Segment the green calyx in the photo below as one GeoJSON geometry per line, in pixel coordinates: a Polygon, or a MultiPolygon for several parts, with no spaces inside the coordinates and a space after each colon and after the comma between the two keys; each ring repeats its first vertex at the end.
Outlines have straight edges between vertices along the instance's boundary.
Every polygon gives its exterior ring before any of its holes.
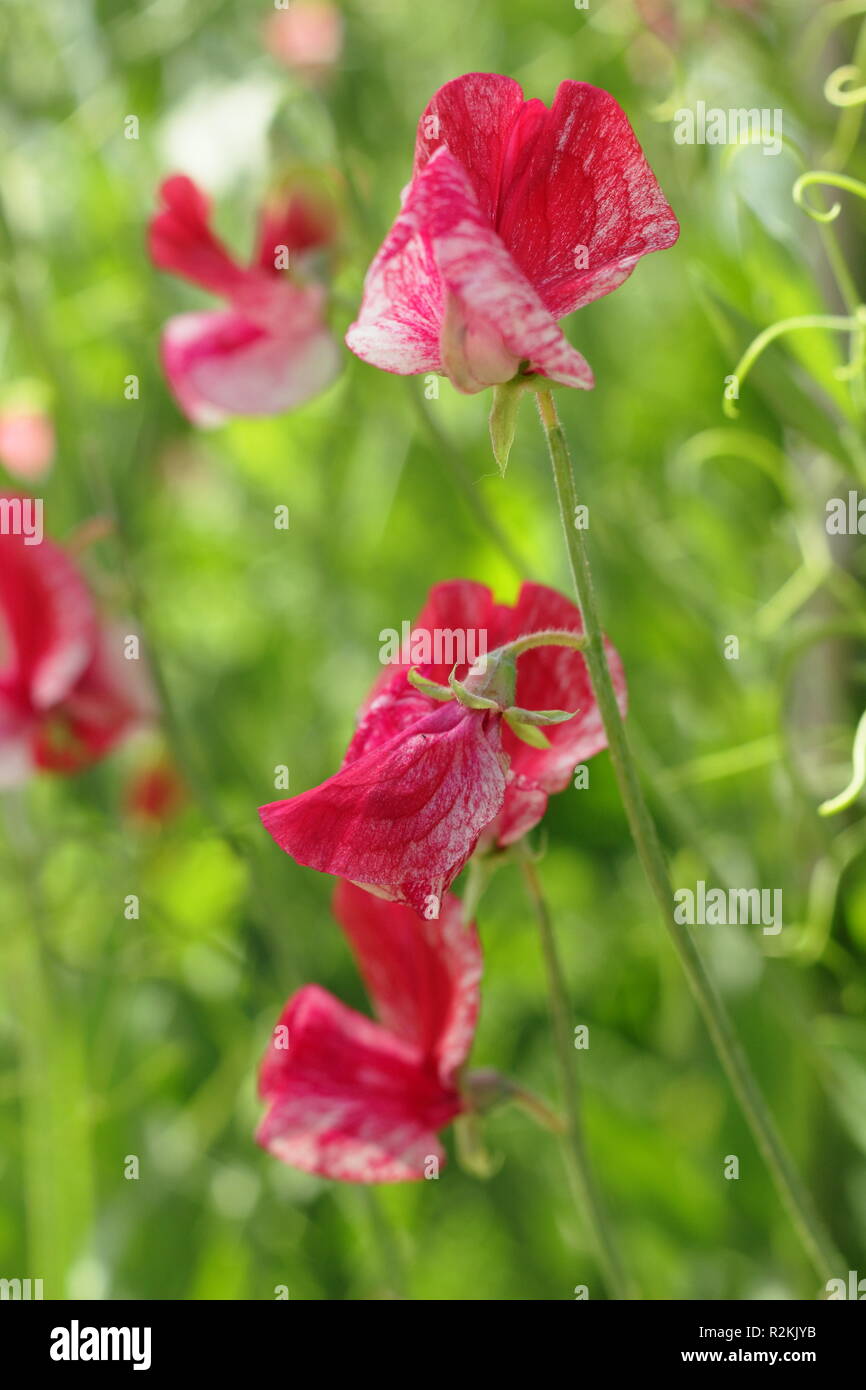
{"type": "Polygon", "coordinates": [[[449,678],[449,685],[459,703],[468,708],[477,710],[488,709],[496,709],[500,708],[498,700],[475,692],[462,682],[456,679],[453,670],[449,678]]]}
{"type": "Polygon", "coordinates": [[[492,396],[492,403],[489,418],[489,428],[493,453],[501,475],[505,475],[515,432],[520,403],[525,387],[521,379],[517,377],[508,382],[494,386],[492,396]]]}
{"type": "Polygon", "coordinates": [[[529,373],[529,361],[524,361],[515,375],[509,381],[492,386],[492,403],[489,418],[489,428],[493,453],[501,475],[505,475],[516,428],[517,418],[521,401],[526,393],[548,390],[555,384],[537,373],[529,373]]]}
{"type": "Polygon", "coordinates": [[[448,687],[434,682],[421,675],[415,666],[408,671],[408,678],[413,686],[428,697],[440,701],[455,699],[466,708],[476,710],[494,710],[502,712],[513,706],[516,681],[515,658],[507,648],[500,648],[482,658],[471,667],[463,681],[456,679],[456,665],[450,673],[448,687]]]}
{"type": "MultiPolygon", "coordinates": [[[[574,638],[574,634],[536,634],[495,650],[470,669],[464,681],[458,680],[453,668],[447,686],[428,680],[413,666],[408,673],[409,682],[427,697],[440,702],[455,700],[466,708],[476,711],[491,710],[501,714],[514,733],[530,746],[543,749],[550,747],[550,741],[542,731],[542,727],[562,723],[574,717],[575,711],[525,709],[514,705],[516,678],[516,657],[521,643],[528,643],[530,647],[545,644],[535,639],[547,636],[574,638]]],[[[553,645],[563,644],[554,640],[553,645]]]]}
{"type": "Polygon", "coordinates": [[[408,678],[411,684],[423,694],[429,698],[439,701],[445,702],[454,698],[454,691],[449,687],[433,682],[421,675],[416,667],[411,667],[408,672],[408,678]]]}

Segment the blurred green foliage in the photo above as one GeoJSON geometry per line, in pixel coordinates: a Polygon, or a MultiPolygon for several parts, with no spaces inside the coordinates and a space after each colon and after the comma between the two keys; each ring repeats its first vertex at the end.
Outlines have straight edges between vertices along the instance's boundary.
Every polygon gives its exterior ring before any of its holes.
{"type": "MultiPolygon", "coordinates": [[[[842,311],[818,228],[790,198],[801,169],[825,166],[841,114],[822,97],[823,78],[853,55],[860,19],[808,40],[811,0],[735,5],[594,0],[585,12],[562,0],[345,4],[345,54],[330,83],[314,89],[278,65],[261,41],[268,5],[215,0],[7,0],[1,9],[2,380],[35,379],[48,391],[59,434],[59,461],[44,487],[48,531],[61,539],[94,513],[115,523],[83,561],[106,606],[138,617],[170,700],[165,736],[190,788],[187,806],[159,831],[138,829],[124,812],[124,787],[146,751],[139,741],[75,780],[40,780],[4,800],[0,910],[0,1275],[44,1277],[46,1297],[269,1299],[280,1284],[298,1299],[558,1300],[583,1283],[602,1296],[587,1236],[575,1217],[556,1144],[515,1109],[494,1114],[486,1131],[501,1168],[483,1183],[450,1162],[440,1181],[369,1192],[294,1173],[254,1147],[256,1065],[285,998],[310,979],[366,1009],[358,977],[329,911],[330,882],[283,857],[257,823],[280,763],[299,792],[335,771],[378,663],[379,631],[414,617],[431,582],[463,575],[512,598],[521,579],[475,511],[486,507],[535,577],[569,591],[542,437],[526,405],[504,481],[490,460],[485,399],[460,397],[443,381],[438,401],[347,356],[339,382],[295,415],[195,433],[176,412],[156,356],[162,321],[206,299],[148,266],[144,233],[161,176],[179,168],[210,186],[226,239],[245,249],[268,177],[288,162],[328,165],[343,192],[345,226],[333,321],[343,330],[409,173],[416,118],[438,84],[467,70],[504,71],[547,102],[566,76],[606,86],[626,108],[683,229],[680,243],[566,325],[597,374],[595,393],[558,393],[585,500],[603,617],[629,672],[632,731],[678,884],[759,884],[783,889],[786,927],[777,939],[750,928],[696,928],[779,1124],[850,1266],[866,1275],[866,827],[861,808],[821,821],[815,807],[847,782],[852,731],[866,698],[864,553],[857,537],[828,551],[824,504],[865,480],[858,395],[833,375],[847,348],[842,337],[799,333],[771,348],[744,385],[736,424],[721,415],[723,383],[752,336],[781,316],[842,311]],[[673,143],[673,110],[701,99],[709,105],[782,107],[789,145],[780,156],[673,143]],[[127,374],[140,377],[140,400],[123,398],[127,374]],[[740,660],[724,660],[727,635],[740,637],[740,660]],[[290,507],[290,530],[272,526],[279,504],[290,507]],[[140,919],[124,918],[127,895],[140,896],[140,919]],[[127,1156],[140,1157],[139,1180],[124,1178],[127,1156]]],[[[635,1283],[647,1299],[814,1297],[818,1291],[714,1056],[638,870],[605,754],[592,761],[590,789],[556,797],[544,826],[543,876],[568,974],[575,1023],[590,1024],[592,1047],[580,1055],[589,1143],[635,1283]],[[727,1154],[740,1155],[740,1181],[723,1180],[727,1154]]],[[[556,1077],[539,950],[514,867],[495,877],[480,914],[487,969],[475,1064],[498,1067],[555,1101],[556,1077]]],[[[848,198],[834,231],[862,292],[865,209],[848,198]]],[[[845,116],[846,170],[866,177],[850,111],[845,116]]]]}

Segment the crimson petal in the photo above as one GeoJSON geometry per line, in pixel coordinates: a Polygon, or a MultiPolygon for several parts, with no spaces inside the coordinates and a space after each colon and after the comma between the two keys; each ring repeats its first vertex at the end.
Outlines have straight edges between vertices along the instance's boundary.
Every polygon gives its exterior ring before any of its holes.
{"type": "Polygon", "coordinates": [[[450,1086],[470,1050],[479,1012],[479,987],[482,965],[476,927],[463,924],[461,901],[447,893],[439,919],[428,921],[401,904],[383,901],[348,881],[341,881],[334,894],[334,915],[346,933],[379,1018],[388,1029],[435,1061],[442,1085],[450,1086]]]}
{"type": "Polygon", "coordinates": [[[649,166],[624,111],[608,92],[585,83],[566,81],[561,84],[553,104],[516,153],[508,181],[501,187],[498,232],[521,268],[534,285],[555,320],[619,287],[643,255],[669,247],[678,239],[679,225],[649,166]]]}
{"type": "Polygon", "coordinates": [[[366,752],[322,785],[293,798],[259,808],[263,823],[278,845],[303,865],[374,887],[430,918],[438,917],[441,898],[471,854],[481,830],[497,815],[504,797],[505,778],[498,718],[450,703],[439,706],[389,742],[366,752]]]}
{"type": "Polygon", "coordinates": [[[396,1182],[423,1178],[429,1158],[441,1163],[444,1156],[437,1134],[462,1108],[457,1092],[446,1090],[424,1065],[420,1050],[349,1008],[318,986],[308,986],[293,997],[284,1011],[261,1068],[260,1093],[270,1105],[257,1133],[258,1142],[285,1163],[329,1178],[357,1182],[396,1182]],[[285,1048],[277,1046],[277,1037],[288,1042],[285,1048]]]}
{"type": "Polygon", "coordinates": [[[446,83],[437,91],[420,118],[416,140],[415,173],[419,173],[444,144],[468,173],[480,209],[491,224],[495,224],[503,173],[514,130],[525,104],[522,88],[515,79],[495,74],[471,73],[446,83]]]}
{"type": "Polygon", "coordinates": [[[149,232],[149,246],[151,258],[158,267],[173,272],[218,295],[229,295],[243,283],[245,273],[209,228],[210,206],[206,197],[186,175],[175,175],[165,180],[158,193],[164,206],[151,220],[149,232]]]}

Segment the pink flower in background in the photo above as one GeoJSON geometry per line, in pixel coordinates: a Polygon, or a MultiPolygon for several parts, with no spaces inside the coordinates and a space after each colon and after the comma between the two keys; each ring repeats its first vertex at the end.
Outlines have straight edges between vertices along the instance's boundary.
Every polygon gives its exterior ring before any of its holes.
{"type": "Polygon", "coordinates": [[[413,175],[398,218],[368,271],[359,317],[346,334],[347,345],[364,361],[397,374],[444,372],[459,390],[470,393],[510,380],[522,369],[572,387],[591,388],[594,379],[586,360],[565,339],[558,320],[621,285],[644,254],[671,246],[678,236],[678,224],[653,175],[624,112],[609,93],[584,83],[563,81],[550,110],[539,100],[525,101],[519,84],[508,77],[474,73],[445,84],[434,96],[419,122],[413,175]]]}
{"type": "MultiPolygon", "coordinates": [[[[543,817],[549,795],[566,787],[576,765],[606,747],[605,735],[582,654],[552,645],[527,651],[519,657],[513,703],[525,710],[575,710],[573,718],[545,729],[549,747],[528,747],[504,721],[504,708],[470,709],[457,702],[443,704],[418,690],[408,679],[409,661],[390,666],[368,700],[340,771],[317,788],[259,808],[263,824],[279,846],[301,864],[369,886],[434,918],[443,895],[481,841],[505,846],[520,838],[543,817]]],[[[435,585],[413,629],[417,633],[464,634],[464,651],[474,634],[483,633],[487,652],[527,634],[551,630],[582,633],[580,611],[558,592],[540,585],[524,583],[515,607],[495,603],[489,588],[466,580],[435,585]]],[[[418,663],[419,674],[444,686],[454,665],[453,650],[445,660],[418,663]]],[[[625,709],[625,679],[617,652],[607,643],[607,653],[621,708],[625,709]]],[[[455,673],[462,680],[469,668],[466,662],[455,673]]]]}
{"type": "Polygon", "coordinates": [[[288,8],[276,11],[268,20],[265,27],[265,41],[271,54],[287,67],[315,81],[323,79],[340,59],[343,43],[343,20],[339,9],[325,0],[293,0],[288,8]]]}
{"type": "Polygon", "coordinates": [[[0,412],[0,462],[7,471],[15,477],[25,481],[38,480],[47,474],[54,460],[55,448],[55,433],[51,418],[40,410],[8,409],[0,412]]]}
{"type": "Polygon", "coordinates": [[[459,900],[448,896],[438,922],[423,921],[405,907],[378,899],[344,881],[335,890],[334,913],[347,935],[380,1021],[374,1023],[317,986],[306,986],[288,1000],[260,1069],[260,1094],[269,1107],[256,1135],[260,1144],[288,1164],[329,1178],[360,1182],[393,1182],[424,1178],[429,1159],[445,1160],[438,1133],[464,1109],[457,1076],[470,1051],[478,1018],[481,956],[476,929],[463,925],[459,900]]]}
{"type": "Polygon", "coordinates": [[[325,216],[320,199],[306,199],[302,189],[285,195],[281,201],[272,201],[263,209],[252,264],[242,267],[210,231],[208,200],[188,177],[177,175],[166,180],[159,191],[164,207],[150,222],[150,252],[154,263],[227,300],[227,309],[181,314],[169,320],[163,332],[162,357],[167,379],[182,409],[195,425],[213,426],[234,415],[256,416],[277,414],[302,404],[330,384],[339,369],[339,351],[325,321],[326,293],[322,286],[285,276],[281,260],[287,252],[290,269],[302,268],[307,254],[330,243],[334,233],[334,218],[325,216]]]}
{"type": "Polygon", "coordinates": [[[127,660],[123,651],[127,632],[101,622],[86,584],[71,560],[59,546],[46,539],[31,546],[23,536],[9,532],[0,535],[0,785],[9,786],[25,780],[36,768],[65,773],[76,771],[106,755],[121,739],[154,713],[153,696],[140,660],[127,660]]]}
{"type": "Polygon", "coordinates": [[[351,748],[341,771],[320,786],[291,799],[260,807],[262,823],[277,844],[300,864],[379,888],[388,897],[410,904],[417,912],[436,917],[443,892],[467,861],[481,833],[500,811],[504,800],[507,763],[502,750],[499,718],[492,712],[469,711],[459,704],[436,705],[424,698],[408,698],[396,717],[408,720],[407,726],[356,758],[351,748]]]}

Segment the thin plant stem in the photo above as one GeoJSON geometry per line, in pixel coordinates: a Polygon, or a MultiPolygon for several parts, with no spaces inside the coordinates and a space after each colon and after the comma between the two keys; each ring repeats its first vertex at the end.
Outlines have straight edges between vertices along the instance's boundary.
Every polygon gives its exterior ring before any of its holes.
{"type": "MultiPolygon", "coordinates": [[[[793,316],[777,321],[760,332],[747,347],[734,368],[732,375],[741,389],[752,367],[768,346],[785,333],[806,329],[819,329],[848,332],[855,335],[862,331],[863,323],[858,314],[846,316],[815,314],[793,316]]],[[[739,417],[739,409],[732,398],[723,399],[723,408],[728,418],[735,419],[739,417]]]]}
{"type": "Polygon", "coordinates": [[[547,977],[555,1047],[564,1108],[563,1152],[570,1182],[581,1217],[588,1222],[605,1282],[612,1297],[622,1300],[633,1299],[635,1295],[620,1255],[590,1163],[583,1132],[579,1088],[569,1016],[568,994],[550,915],[533,859],[525,845],[521,843],[518,856],[527,894],[537,922],[547,977]]]}
{"type": "Polygon", "coordinates": [[[803,1247],[822,1279],[827,1280],[848,1268],[829,1235],[787,1151],[738,1040],[724,1004],[686,928],[675,919],[673,892],[656,828],[646,804],[618,706],[606,655],[583,530],[574,525],[577,492],[569,450],[550,389],[538,393],[538,408],[549,451],[570,568],[587,635],[586,662],[603,723],[615,775],[637,853],[718,1056],[803,1247]]]}
{"type": "Polygon", "coordinates": [[[562,630],[552,629],[529,634],[507,644],[503,648],[497,649],[506,653],[512,657],[518,657],[531,649],[548,646],[557,646],[582,651],[586,645],[585,635],[562,630]]]}

